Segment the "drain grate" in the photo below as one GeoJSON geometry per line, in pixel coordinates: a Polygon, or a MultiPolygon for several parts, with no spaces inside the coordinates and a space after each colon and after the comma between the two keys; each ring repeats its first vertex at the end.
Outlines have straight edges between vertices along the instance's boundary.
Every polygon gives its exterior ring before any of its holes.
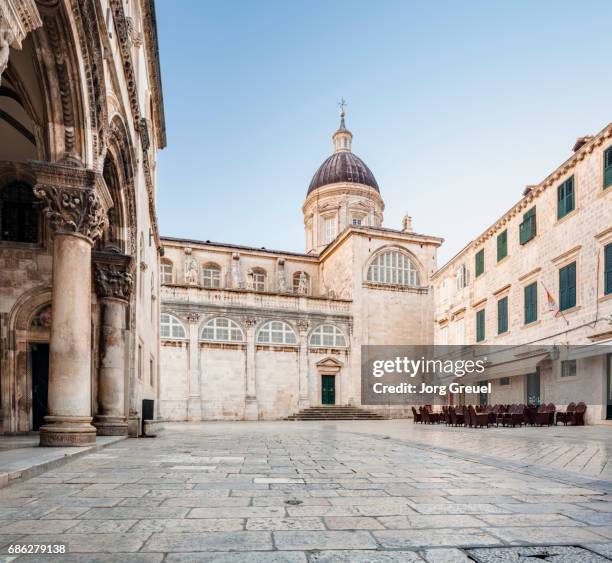
{"type": "Polygon", "coordinates": [[[285,500],[285,504],[290,505],[299,505],[303,503],[303,501],[295,499],[285,500]]]}
{"type": "Polygon", "coordinates": [[[468,555],[474,560],[479,563],[536,563],[540,561],[545,561],[551,563],[609,563],[610,559],[587,549],[575,546],[542,546],[538,547],[514,547],[492,548],[478,548],[465,550],[468,555]]]}

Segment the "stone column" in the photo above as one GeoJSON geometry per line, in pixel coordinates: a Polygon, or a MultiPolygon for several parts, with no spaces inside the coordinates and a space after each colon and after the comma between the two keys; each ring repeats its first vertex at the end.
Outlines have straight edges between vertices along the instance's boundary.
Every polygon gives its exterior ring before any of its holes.
{"type": "Polygon", "coordinates": [[[244,322],[247,328],[246,357],[246,385],[245,420],[258,420],[258,408],[256,392],[256,353],[255,330],[257,322],[256,318],[245,318],[244,322]]]}
{"type": "Polygon", "coordinates": [[[309,408],[310,404],[309,400],[308,377],[308,331],[310,324],[308,320],[302,319],[297,322],[299,333],[299,342],[300,346],[299,351],[299,395],[298,408],[301,409],[309,408]]]}
{"type": "Polygon", "coordinates": [[[101,236],[107,224],[107,210],[111,199],[100,175],[92,171],[70,166],[35,163],[37,182],[33,193],[45,203],[44,211],[55,234],[53,256],[52,320],[50,342],[48,413],[40,430],[40,446],[84,446],[95,443],[96,430],[91,423],[91,250],[93,242],[101,236]]]}
{"type": "Polygon", "coordinates": [[[199,342],[199,335],[198,330],[199,326],[200,314],[196,312],[190,312],[185,316],[188,322],[189,340],[189,363],[188,386],[187,420],[193,420],[198,421],[202,420],[201,381],[199,342]]]}
{"type": "Polygon", "coordinates": [[[128,370],[126,363],[126,344],[125,337],[127,310],[134,283],[131,256],[106,252],[94,252],[94,267],[96,288],[102,304],[102,319],[100,361],[98,377],[98,413],[95,417],[94,425],[97,429],[98,435],[128,435],[127,419],[125,413],[125,377],[128,370]]]}

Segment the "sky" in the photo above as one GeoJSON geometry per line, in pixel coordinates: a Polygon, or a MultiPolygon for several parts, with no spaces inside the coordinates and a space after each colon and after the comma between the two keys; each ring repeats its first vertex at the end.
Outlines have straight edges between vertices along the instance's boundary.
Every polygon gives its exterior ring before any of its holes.
{"type": "Polygon", "coordinates": [[[445,262],[519,200],[525,185],[539,183],[568,157],[577,137],[598,132],[612,120],[612,2],[593,0],[581,3],[558,0],[453,1],[371,0],[156,0],[168,146],[158,156],[158,210],[161,235],[303,252],[305,248],[302,207],[310,181],[320,164],[332,153],[331,134],[338,128],[338,100],[347,99],[346,124],[353,134],[353,152],[363,159],[376,176],[386,206],[384,226],[399,229],[404,212],[411,214],[415,232],[444,237],[437,264],[445,262]]]}

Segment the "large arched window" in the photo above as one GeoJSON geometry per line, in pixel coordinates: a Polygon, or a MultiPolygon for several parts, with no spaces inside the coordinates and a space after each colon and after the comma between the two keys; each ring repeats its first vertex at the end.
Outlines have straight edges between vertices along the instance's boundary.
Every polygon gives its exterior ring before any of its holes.
{"type": "Polygon", "coordinates": [[[260,328],[257,338],[257,342],[264,344],[287,344],[292,345],[297,344],[297,340],[296,335],[290,325],[282,321],[269,321],[260,328]]]}
{"type": "Polygon", "coordinates": [[[240,342],[244,341],[244,337],[242,331],[237,323],[230,319],[221,317],[217,317],[209,320],[203,327],[201,333],[201,339],[206,341],[229,342],[240,342]]]}
{"type": "Polygon", "coordinates": [[[16,183],[0,189],[0,241],[35,243],[39,242],[39,212],[34,203],[35,201],[32,188],[28,185],[23,183],[16,183]]]}
{"type": "Polygon", "coordinates": [[[340,347],[346,347],[346,339],[342,331],[334,325],[328,324],[323,324],[312,331],[309,342],[311,346],[340,347]]]}
{"type": "Polygon", "coordinates": [[[202,266],[201,274],[202,286],[206,288],[213,288],[217,289],[220,288],[221,274],[221,269],[217,264],[213,263],[209,263],[202,266]]]}
{"type": "Polygon", "coordinates": [[[162,259],[160,266],[160,284],[173,284],[173,263],[168,259],[162,259]]]}
{"type": "Polygon", "coordinates": [[[306,272],[298,271],[293,274],[292,282],[293,288],[294,293],[305,295],[310,295],[310,276],[306,272]]]}
{"type": "Polygon", "coordinates": [[[162,339],[186,339],[186,332],[181,322],[175,317],[169,314],[162,313],[160,317],[160,335],[162,339]]]}
{"type": "Polygon", "coordinates": [[[398,250],[388,250],[377,255],[371,263],[368,269],[367,276],[367,281],[378,283],[399,285],[406,286],[419,286],[419,280],[418,270],[408,255],[398,250]]]}

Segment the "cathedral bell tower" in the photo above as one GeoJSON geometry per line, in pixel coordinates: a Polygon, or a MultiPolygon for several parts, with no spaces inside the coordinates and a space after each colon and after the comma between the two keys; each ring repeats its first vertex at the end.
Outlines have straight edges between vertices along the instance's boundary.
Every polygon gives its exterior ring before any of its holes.
{"type": "Polygon", "coordinates": [[[306,242],[306,253],[318,254],[344,230],[349,227],[370,226],[381,227],[383,219],[384,204],[374,175],[364,162],[352,152],[353,134],[346,128],[345,121],[344,102],[341,102],[340,126],[332,136],[334,153],[324,161],[312,178],[303,208],[306,242]]]}

